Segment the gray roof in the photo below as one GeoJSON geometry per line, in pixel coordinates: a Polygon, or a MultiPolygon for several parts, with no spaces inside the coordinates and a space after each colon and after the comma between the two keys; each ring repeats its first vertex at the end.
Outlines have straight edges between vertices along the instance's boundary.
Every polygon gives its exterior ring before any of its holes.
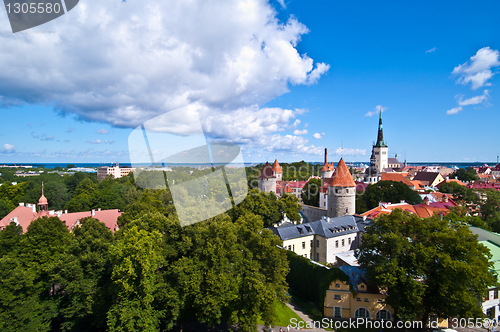
{"type": "Polygon", "coordinates": [[[316,234],[326,238],[330,238],[334,237],[358,232],[358,228],[356,222],[355,216],[344,216],[333,218],[324,217],[321,219],[313,222],[296,225],[290,224],[284,224],[279,227],[271,227],[270,229],[283,240],[287,240],[316,234]]]}

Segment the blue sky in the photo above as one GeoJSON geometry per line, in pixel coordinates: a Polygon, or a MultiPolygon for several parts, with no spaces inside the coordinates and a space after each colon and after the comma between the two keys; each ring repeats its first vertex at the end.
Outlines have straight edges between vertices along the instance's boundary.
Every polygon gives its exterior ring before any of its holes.
{"type": "MultiPolygon", "coordinates": [[[[140,124],[164,113],[188,105],[196,105],[207,137],[239,143],[246,161],[258,162],[277,158],[281,161],[321,161],[324,147],[329,149],[330,160],[338,161],[341,151],[347,161],[368,161],[378,122],[377,106],[383,106],[384,134],[392,155],[397,154],[410,162],[463,161],[493,162],[500,151],[496,138],[499,115],[499,2],[442,1],[400,2],[292,0],[283,2],[258,0],[235,1],[229,5],[223,1],[209,6],[200,0],[181,4],[176,1],[153,2],[148,7],[136,0],[125,2],[88,0],[58,19],[25,32],[11,34],[4,7],[0,10],[0,108],[3,120],[0,124],[0,162],[129,162],[128,135],[140,124]]],[[[157,150],[157,158],[165,157],[157,150]]]]}

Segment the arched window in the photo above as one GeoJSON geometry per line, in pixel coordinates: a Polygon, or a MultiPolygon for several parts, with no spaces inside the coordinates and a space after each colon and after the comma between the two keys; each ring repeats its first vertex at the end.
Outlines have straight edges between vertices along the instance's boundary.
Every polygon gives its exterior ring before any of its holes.
{"type": "Polygon", "coordinates": [[[376,320],[391,320],[391,316],[390,312],[384,309],[380,310],[376,313],[376,320]]]}
{"type": "Polygon", "coordinates": [[[355,312],[355,318],[370,318],[370,312],[366,309],[362,307],[360,308],[358,308],[355,312]]]}

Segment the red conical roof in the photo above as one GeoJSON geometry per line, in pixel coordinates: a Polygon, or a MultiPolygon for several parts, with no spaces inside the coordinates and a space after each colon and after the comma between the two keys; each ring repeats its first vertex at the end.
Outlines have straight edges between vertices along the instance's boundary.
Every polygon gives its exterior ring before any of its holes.
{"type": "Polygon", "coordinates": [[[321,170],[321,172],[330,171],[331,171],[335,170],[335,166],[334,168],[333,163],[327,163],[329,162],[325,163],[321,170]]]}
{"type": "Polygon", "coordinates": [[[343,159],[341,158],[334,173],[330,179],[328,180],[328,184],[329,186],[352,187],[356,187],[356,185],[343,159]]]}
{"type": "Polygon", "coordinates": [[[276,158],[272,166],[272,170],[276,173],[274,174],[282,173],[282,170],[276,158]]]}
{"type": "Polygon", "coordinates": [[[293,193],[293,191],[291,187],[287,185],[284,190],[285,193],[293,193]]]}
{"type": "Polygon", "coordinates": [[[272,166],[268,163],[270,162],[266,162],[266,163],[263,168],[259,176],[259,178],[275,178],[276,176],[274,174],[272,166]]]}

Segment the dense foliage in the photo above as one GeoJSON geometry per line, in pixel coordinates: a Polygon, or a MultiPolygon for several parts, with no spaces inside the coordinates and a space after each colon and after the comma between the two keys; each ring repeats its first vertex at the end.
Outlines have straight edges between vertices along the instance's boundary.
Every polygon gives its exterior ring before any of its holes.
{"type": "Polygon", "coordinates": [[[477,179],[477,174],[476,170],[472,167],[471,167],[464,168],[460,168],[453,173],[449,175],[449,178],[454,179],[456,178],[462,181],[466,182],[473,181],[477,179]]]}
{"type": "Polygon", "coordinates": [[[323,185],[323,181],[320,179],[316,178],[312,178],[305,184],[301,194],[302,200],[305,203],[303,204],[319,207],[320,201],[320,191],[323,185]]]}
{"type": "Polygon", "coordinates": [[[386,301],[395,311],[397,318],[404,320],[420,319],[425,323],[431,313],[441,317],[483,317],[483,312],[478,304],[482,301],[489,287],[497,284],[496,276],[492,275],[489,250],[477,241],[477,236],[471,233],[468,227],[461,222],[446,218],[442,221],[439,216],[427,218],[419,218],[397,208],[390,214],[376,218],[363,236],[361,246],[357,255],[359,263],[366,271],[366,275],[370,283],[386,289],[388,297],[386,301]]]}
{"type": "Polygon", "coordinates": [[[384,202],[399,203],[403,200],[410,205],[422,203],[422,200],[419,194],[404,183],[391,181],[380,181],[376,183],[368,185],[365,192],[358,192],[356,203],[356,213],[363,213],[376,207],[379,206],[379,202],[384,202]]]}
{"type": "MultiPolygon", "coordinates": [[[[77,173],[73,175],[45,174],[36,177],[3,179],[3,184],[0,188],[0,211],[7,213],[21,201],[36,203],[41,193],[41,182],[44,181],[44,192],[49,202],[49,209],[60,207],[73,211],[87,211],[92,208],[119,209],[125,212],[118,219],[119,229],[114,235],[103,223],[91,218],[81,219],[79,225],[70,230],[56,217],[43,217],[32,222],[24,235],[21,228],[12,223],[0,232],[0,331],[152,331],[167,330],[187,320],[196,320],[211,326],[223,322],[238,326],[241,331],[255,331],[258,318],[269,324],[274,316],[274,299],[286,299],[288,264],[285,252],[277,247],[282,241],[263,226],[280,220],[284,214],[294,220],[299,220],[297,198],[287,195],[281,198],[253,191],[236,208],[208,220],[184,227],[180,226],[168,186],[163,189],[145,189],[137,186],[133,175],[119,179],[107,178],[100,182],[91,174],[77,173]],[[25,181],[12,186],[11,180],[25,181]],[[50,195],[53,190],[57,192],[57,197],[50,195]]],[[[184,174],[173,174],[177,184],[199,175],[189,171],[184,174]]],[[[149,172],[142,180],[147,181],[160,172],[149,172]]]]}

